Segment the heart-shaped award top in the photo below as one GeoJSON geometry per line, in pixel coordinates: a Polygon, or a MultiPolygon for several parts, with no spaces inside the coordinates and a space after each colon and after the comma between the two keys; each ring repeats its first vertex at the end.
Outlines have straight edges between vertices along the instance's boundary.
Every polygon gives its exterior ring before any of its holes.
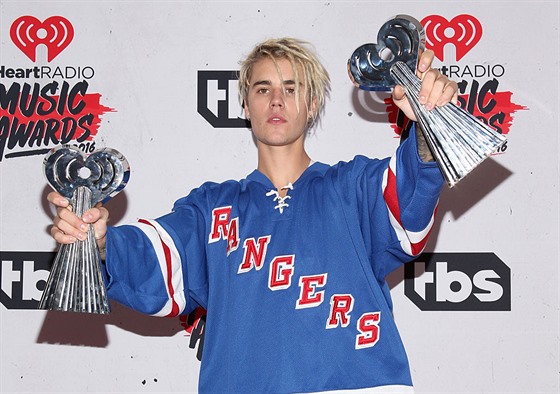
{"type": "Polygon", "coordinates": [[[425,32],[419,21],[407,15],[398,15],[385,23],[380,29],[377,36],[377,44],[368,43],[357,48],[348,60],[348,71],[350,78],[356,86],[363,90],[376,91],[390,91],[396,84],[390,73],[391,67],[397,62],[403,62],[414,72],[416,68],[419,52],[425,48],[425,32]]]}
{"type": "Polygon", "coordinates": [[[82,186],[87,187],[92,193],[91,203],[105,202],[120,192],[126,185],[130,176],[129,163],[123,155],[114,149],[106,148],[96,151],[88,156],[79,149],[69,145],[61,145],[51,150],[45,158],[43,164],[46,177],[52,188],[68,199],[72,198],[75,190],[82,186]]]}

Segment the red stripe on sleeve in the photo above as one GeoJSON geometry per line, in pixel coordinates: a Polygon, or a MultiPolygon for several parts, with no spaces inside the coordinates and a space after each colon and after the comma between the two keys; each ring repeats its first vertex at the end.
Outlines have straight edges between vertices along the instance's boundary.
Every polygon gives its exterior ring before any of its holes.
{"type": "MultiPolygon", "coordinates": [[[[172,283],[172,265],[171,254],[170,249],[158,233],[159,238],[164,252],[166,266],[167,270],[166,275],[167,286],[170,298],[172,302],[172,308],[171,312],[166,317],[176,317],[179,313],[179,307],[175,300],[174,295],[174,289],[172,283]]],[[[140,223],[146,224],[157,230],[153,224],[148,221],[143,219],[139,219],[140,223]]]]}
{"type": "Polygon", "coordinates": [[[402,227],[400,216],[400,211],[397,192],[396,177],[394,173],[390,167],[388,167],[387,172],[387,182],[383,195],[386,203],[391,213],[397,221],[402,227]]]}
{"type": "MultiPolygon", "coordinates": [[[[397,235],[400,241],[409,245],[409,249],[412,256],[416,256],[420,254],[428,241],[431,228],[421,240],[415,243],[410,241],[409,233],[403,224],[401,220],[397,189],[397,178],[390,165],[387,169],[386,187],[383,192],[383,197],[390,212],[398,224],[397,235]],[[400,237],[404,234],[404,238],[400,237]]],[[[406,247],[402,249],[406,251],[406,247]]]]}

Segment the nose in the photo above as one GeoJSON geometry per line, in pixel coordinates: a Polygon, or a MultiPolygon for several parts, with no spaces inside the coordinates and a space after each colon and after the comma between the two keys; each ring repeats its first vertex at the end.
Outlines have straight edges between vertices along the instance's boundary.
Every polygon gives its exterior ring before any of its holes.
{"type": "Polygon", "coordinates": [[[284,95],[281,89],[273,89],[272,91],[270,103],[271,107],[276,107],[283,108],[285,104],[284,99],[284,95]]]}

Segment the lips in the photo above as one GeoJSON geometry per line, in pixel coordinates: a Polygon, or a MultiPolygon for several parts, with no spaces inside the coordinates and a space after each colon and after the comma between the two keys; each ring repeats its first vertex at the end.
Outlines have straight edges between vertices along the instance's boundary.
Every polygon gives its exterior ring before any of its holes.
{"type": "Polygon", "coordinates": [[[275,115],[273,115],[268,118],[267,122],[271,124],[282,124],[287,122],[286,119],[281,116],[275,115]]]}

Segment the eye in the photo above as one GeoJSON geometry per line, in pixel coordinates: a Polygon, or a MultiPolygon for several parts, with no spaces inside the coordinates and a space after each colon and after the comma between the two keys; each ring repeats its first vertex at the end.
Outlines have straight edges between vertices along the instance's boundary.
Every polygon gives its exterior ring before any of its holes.
{"type": "Polygon", "coordinates": [[[266,88],[259,88],[257,91],[258,94],[264,94],[268,93],[269,90],[266,88]]]}
{"type": "Polygon", "coordinates": [[[286,88],[286,94],[291,95],[295,94],[295,88],[291,87],[287,87],[289,88],[286,88]]]}

